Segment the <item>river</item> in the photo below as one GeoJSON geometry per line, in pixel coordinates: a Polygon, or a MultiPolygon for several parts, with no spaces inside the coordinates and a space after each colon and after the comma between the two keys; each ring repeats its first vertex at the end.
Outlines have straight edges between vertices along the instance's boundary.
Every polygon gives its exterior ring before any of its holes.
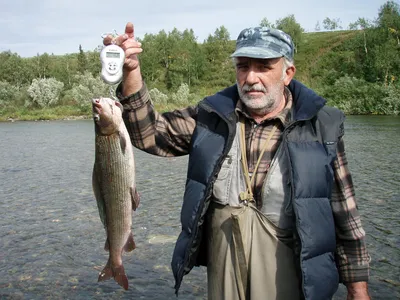
{"type": "MultiPolygon", "coordinates": [[[[170,266],[174,244],[180,230],[180,211],[186,172],[187,158],[157,158],[135,149],[137,172],[137,185],[141,198],[141,205],[134,214],[132,226],[137,247],[133,252],[124,254],[123,259],[129,282],[129,290],[125,291],[112,280],[98,283],[97,278],[109,255],[104,251],[105,233],[100,221],[91,186],[91,178],[94,156],[94,134],[92,121],[45,121],[41,122],[28,122],[0,123],[0,290],[0,299],[176,299],[173,288],[174,281],[170,266]]],[[[353,176],[359,208],[367,235],[368,248],[372,258],[371,267],[370,293],[374,299],[400,299],[400,117],[351,116],[347,118],[345,139],[348,159],[353,176]]],[[[204,268],[195,268],[184,279],[178,299],[206,299],[206,277],[204,268]]],[[[343,299],[345,295],[343,285],[336,294],[335,299],[343,299]]]]}

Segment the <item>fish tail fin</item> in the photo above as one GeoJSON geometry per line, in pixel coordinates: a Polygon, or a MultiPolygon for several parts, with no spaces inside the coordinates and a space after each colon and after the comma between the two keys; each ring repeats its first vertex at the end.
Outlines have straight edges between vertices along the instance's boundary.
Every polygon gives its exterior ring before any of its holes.
{"type": "Polygon", "coordinates": [[[98,282],[107,280],[113,277],[113,272],[111,266],[110,259],[109,259],[106,265],[99,275],[98,280],[98,282]]]}
{"type": "Polygon", "coordinates": [[[127,241],[124,246],[124,248],[123,248],[125,252],[129,252],[133,251],[136,247],[133,237],[133,235],[131,231],[128,237],[127,241]]]}
{"type": "Polygon", "coordinates": [[[123,265],[120,266],[113,269],[114,274],[114,278],[116,282],[126,290],[128,290],[128,279],[125,273],[125,271],[123,265]]]}
{"type": "Polygon", "coordinates": [[[105,281],[113,277],[116,282],[126,290],[128,290],[128,279],[125,273],[125,271],[123,265],[118,266],[116,267],[112,267],[112,266],[109,259],[105,267],[99,275],[98,280],[98,282],[105,281]]]}

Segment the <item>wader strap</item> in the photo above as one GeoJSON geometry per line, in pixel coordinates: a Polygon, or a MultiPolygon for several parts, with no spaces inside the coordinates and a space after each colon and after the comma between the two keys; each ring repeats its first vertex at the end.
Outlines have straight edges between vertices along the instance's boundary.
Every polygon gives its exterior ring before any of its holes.
{"type": "MultiPolygon", "coordinates": [[[[247,187],[247,192],[240,192],[240,200],[247,202],[255,201],[254,200],[252,189],[252,184],[253,186],[255,176],[252,176],[251,181],[250,178],[246,154],[245,131],[245,121],[242,116],[240,119],[240,129],[241,127],[240,142],[241,156],[243,171],[247,187]]],[[[260,163],[264,153],[271,139],[277,128],[275,124],[269,135],[265,141],[261,149],[261,152],[253,172],[255,175],[260,163]]]]}
{"type": "Polygon", "coordinates": [[[242,236],[240,228],[239,219],[237,215],[232,214],[232,238],[234,246],[233,250],[234,252],[234,257],[236,261],[235,266],[239,267],[235,271],[236,280],[238,285],[238,293],[241,300],[246,300],[248,283],[248,270],[242,236]]]}

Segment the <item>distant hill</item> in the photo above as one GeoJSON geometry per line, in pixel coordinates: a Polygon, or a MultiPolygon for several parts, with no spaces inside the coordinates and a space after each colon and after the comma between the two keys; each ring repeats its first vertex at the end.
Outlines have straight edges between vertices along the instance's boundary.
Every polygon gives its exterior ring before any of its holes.
{"type": "Polygon", "coordinates": [[[346,30],[342,31],[334,31],[320,32],[304,33],[303,37],[303,41],[295,55],[295,64],[297,69],[297,73],[295,78],[306,83],[311,83],[312,78],[311,74],[316,68],[323,67],[319,65],[321,58],[333,51],[347,41],[355,37],[358,31],[352,30],[346,30]]]}

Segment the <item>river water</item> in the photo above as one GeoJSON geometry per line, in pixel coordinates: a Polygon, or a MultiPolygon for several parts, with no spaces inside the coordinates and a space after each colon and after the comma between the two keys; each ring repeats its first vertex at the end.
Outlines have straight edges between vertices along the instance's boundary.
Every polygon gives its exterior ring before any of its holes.
{"type": "MultiPolygon", "coordinates": [[[[104,250],[105,234],[101,224],[91,186],[91,175],[94,157],[94,134],[92,121],[53,121],[49,122],[28,122],[0,123],[0,299],[176,299],[173,288],[174,282],[170,264],[175,241],[180,231],[180,210],[185,180],[187,158],[159,158],[135,150],[137,170],[137,185],[141,198],[141,205],[134,215],[132,224],[137,250],[123,255],[125,269],[129,279],[129,290],[125,291],[112,280],[97,283],[98,274],[107,261],[108,255],[104,250]]],[[[345,138],[348,158],[364,227],[367,232],[367,244],[372,258],[371,269],[370,293],[374,299],[400,299],[400,117],[351,116],[347,118],[345,138]]],[[[185,277],[178,299],[206,299],[206,277],[204,268],[195,268],[185,277]]],[[[345,293],[342,286],[334,299],[345,299],[345,293]]]]}

